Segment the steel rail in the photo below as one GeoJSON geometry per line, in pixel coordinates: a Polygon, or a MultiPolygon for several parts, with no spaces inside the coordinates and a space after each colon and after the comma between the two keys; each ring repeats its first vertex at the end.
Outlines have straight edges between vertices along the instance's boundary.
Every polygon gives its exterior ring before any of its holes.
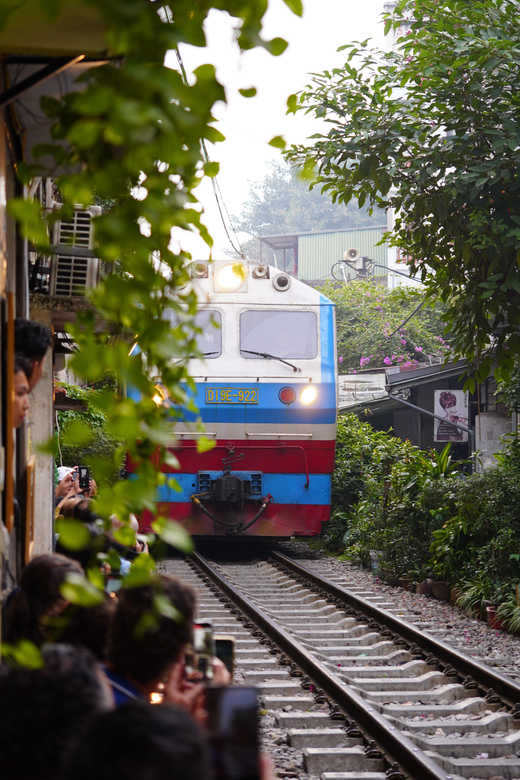
{"type": "Polygon", "coordinates": [[[270,556],[293,572],[337,599],[361,612],[368,617],[383,625],[410,643],[414,643],[426,652],[433,655],[442,662],[450,665],[462,675],[471,676],[476,683],[484,689],[492,688],[507,705],[514,706],[520,701],[520,683],[472,659],[449,645],[422,632],[411,624],[374,605],[367,600],[338,585],[324,577],[313,572],[280,552],[272,551],[270,556]]]}
{"type": "Polygon", "coordinates": [[[198,553],[193,553],[190,560],[263,632],[318,686],[351,718],[357,723],[370,738],[375,740],[384,753],[388,763],[398,763],[401,770],[414,780],[449,780],[451,776],[405,736],[363,698],[351,689],[349,685],[327,669],[324,663],[314,658],[309,651],[270,616],[255,604],[224,577],[204,558],[198,553]]]}

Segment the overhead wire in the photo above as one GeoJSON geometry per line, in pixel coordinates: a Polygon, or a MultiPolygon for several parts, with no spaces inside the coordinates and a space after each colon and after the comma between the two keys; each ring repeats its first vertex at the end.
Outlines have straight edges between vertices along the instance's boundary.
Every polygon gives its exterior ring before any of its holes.
{"type": "MultiPolygon", "coordinates": [[[[216,176],[210,178],[220,217],[228,240],[233,250],[245,261],[246,259],[238,236],[233,224],[227,208],[216,176]],[[237,244],[236,246],[231,236],[224,215],[224,211],[237,244]]],[[[186,70],[180,53],[177,47],[175,53],[181,72],[182,77],[187,87],[188,83],[186,70]]],[[[206,163],[211,163],[211,159],[207,150],[205,140],[201,138],[201,148],[206,163]]]]}

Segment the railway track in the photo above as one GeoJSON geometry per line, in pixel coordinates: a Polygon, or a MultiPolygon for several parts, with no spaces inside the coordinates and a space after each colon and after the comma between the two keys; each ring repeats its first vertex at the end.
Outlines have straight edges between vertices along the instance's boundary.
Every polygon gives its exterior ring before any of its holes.
{"type": "Polygon", "coordinates": [[[354,592],[343,583],[319,575],[319,562],[313,561],[313,571],[276,552],[268,562],[213,564],[197,554],[187,562],[167,561],[165,569],[192,582],[199,592],[199,617],[211,620],[219,632],[234,633],[237,641],[238,673],[240,682],[259,685],[265,711],[273,712],[278,727],[286,730],[289,750],[300,755],[295,773],[282,772],[286,777],[317,776],[325,780],[457,780],[461,778],[485,780],[518,780],[520,774],[520,683],[461,653],[400,617],[375,594],[354,592]]]}

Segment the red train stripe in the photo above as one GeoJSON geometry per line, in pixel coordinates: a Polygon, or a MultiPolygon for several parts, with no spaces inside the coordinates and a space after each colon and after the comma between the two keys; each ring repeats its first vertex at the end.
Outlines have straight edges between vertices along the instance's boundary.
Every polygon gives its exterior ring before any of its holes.
{"type": "MultiPolygon", "coordinates": [[[[270,504],[256,523],[244,532],[243,536],[283,537],[315,535],[321,531],[322,524],[330,519],[330,507],[326,505],[313,506],[309,505],[282,505],[270,504]]],[[[216,524],[200,510],[191,503],[187,503],[161,503],[157,505],[158,513],[181,523],[192,536],[230,536],[226,529],[216,524]]],[[[147,512],[142,516],[141,527],[144,533],[150,531],[150,524],[153,519],[151,513],[147,512]]],[[[244,515],[247,523],[247,518],[251,519],[257,508],[246,504],[244,515]]],[[[208,508],[218,516],[224,507],[218,508],[216,504],[208,504],[208,508]]]]}

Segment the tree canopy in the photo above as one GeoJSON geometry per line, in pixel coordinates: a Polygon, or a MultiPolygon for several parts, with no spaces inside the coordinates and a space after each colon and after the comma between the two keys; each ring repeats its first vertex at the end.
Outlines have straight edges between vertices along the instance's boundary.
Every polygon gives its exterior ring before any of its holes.
{"type": "MultiPolygon", "coordinates": [[[[123,520],[148,508],[155,513],[158,484],[167,479],[161,467],[178,465],[168,448],[173,442],[171,409],[179,409],[190,381],[186,367],[187,357],[197,353],[193,319],[196,307],[195,295],[183,289],[189,279],[189,254],[176,250],[170,239],[173,227],[199,232],[210,246],[212,241],[202,221],[195,190],[202,177],[216,175],[218,164],[207,161],[203,142],[223,140],[212,113],[215,102],[227,99],[212,64],[201,65],[187,79],[181,66],[177,69],[165,66],[166,55],[183,44],[205,47],[204,22],[212,9],[228,13],[236,25],[236,43],[243,51],[260,45],[274,55],[281,54],[287,45],[280,37],[269,40],[261,36],[267,0],[179,0],[173,4],[135,0],[79,0],[99,14],[104,23],[110,60],[83,73],[81,89],[56,98],[44,97],[42,105],[52,122],[51,143],[32,149],[33,158],[42,160],[41,166],[18,165],[17,171],[26,185],[36,176],[53,176],[54,166],[44,167],[43,162],[51,156],[60,169],[69,171],[57,180],[64,204],[59,214],[45,213],[38,203],[14,198],[8,207],[23,233],[44,254],[51,254],[48,229],[53,220],[70,217],[76,204],[84,208],[98,202],[112,205],[95,220],[96,255],[109,267],[116,262],[122,273],[107,275],[91,295],[93,309],[77,317],[77,324],[67,328],[77,347],[69,365],[76,375],[92,385],[110,370],[116,376],[118,387],[132,386],[141,396],[138,400],[100,388],[93,399],[95,408],[105,415],[107,434],[126,443],[115,453],[118,467],[126,449],[140,479],[122,481],[100,492],[96,510],[106,519],[113,513],[123,520]],[[164,316],[166,308],[177,313],[177,323],[173,328],[164,316]],[[157,384],[171,404],[155,403],[157,384]]],[[[165,541],[189,549],[190,541],[181,527],[157,515],[154,529],[165,541]]],[[[67,435],[76,445],[85,444],[93,437],[89,427],[79,421],[68,426],[67,435]]],[[[67,0],[36,0],[50,21],[67,7],[67,0]]],[[[95,478],[102,482],[115,466],[100,459],[91,463],[95,478]]],[[[145,557],[129,579],[139,583],[155,565],[145,557]]],[[[13,3],[0,14],[0,28],[25,2],[13,3]]],[[[285,0],[292,12],[302,15],[301,0],[285,0]]]]}
{"type": "Polygon", "coordinates": [[[392,365],[410,367],[425,363],[439,363],[449,355],[449,346],[443,337],[445,308],[441,304],[433,307],[426,304],[426,291],[403,286],[391,290],[368,281],[357,280],[346,284],[327,283],[321,291],[336,303],[337,318],[337,346],[341,373],[358,371],[368,368],[387,367],[392,365]]]}
{"type": "MultiPolygon", "coordinates": [[[[235,229],[251,237],[241,245],[248,258],[259,259],[259,246],[258,237],[299,232],[341,229],[370,226],[375,223],[377,217],[369,215],[368,209],[359,210],[354,204],[333,204],[327,196],[321,194],[319,188],[309,189],[309,181],[299,175],[297,169],[291,169],[287,164],[271,163],[270,170],[262,180],[252,183],[249,197],[244,204],[241,213],[233,216],[233,225],[235,229]]],[[[385,214],[380,214],[380,225],[386,221],[385,214]]]]}
{"type": "Polygon", "coordinates": [[[517,87],[520,62],[520,29],[513,22],[520,10],[519,0],[401,0],[386,21],[386,31],[396,30],[396,43],[392,52],[373,51],[366,42],[344,45],[348,60],[343,67],[316,76],[300,94],[289,99],[289,110],[304,110],[323,118],[327,129],[313,137],[311,145],[292,146],[287,155],[292,162],[317,166],[317,183],[337,202],[348,204],[354,197],[360,207],[370,205],[396,209],[395,229],[388,238],[408,255],[412,272],[423,278],[432,297],[439,296],[447,305],[446,319],[452,330],[451,348],[477,365],[476,379],[484,379],[497,357],[500,373],[506,380],[520,347],[520,178],[517,167],[520,150],[520,100],[517,87]]]}

